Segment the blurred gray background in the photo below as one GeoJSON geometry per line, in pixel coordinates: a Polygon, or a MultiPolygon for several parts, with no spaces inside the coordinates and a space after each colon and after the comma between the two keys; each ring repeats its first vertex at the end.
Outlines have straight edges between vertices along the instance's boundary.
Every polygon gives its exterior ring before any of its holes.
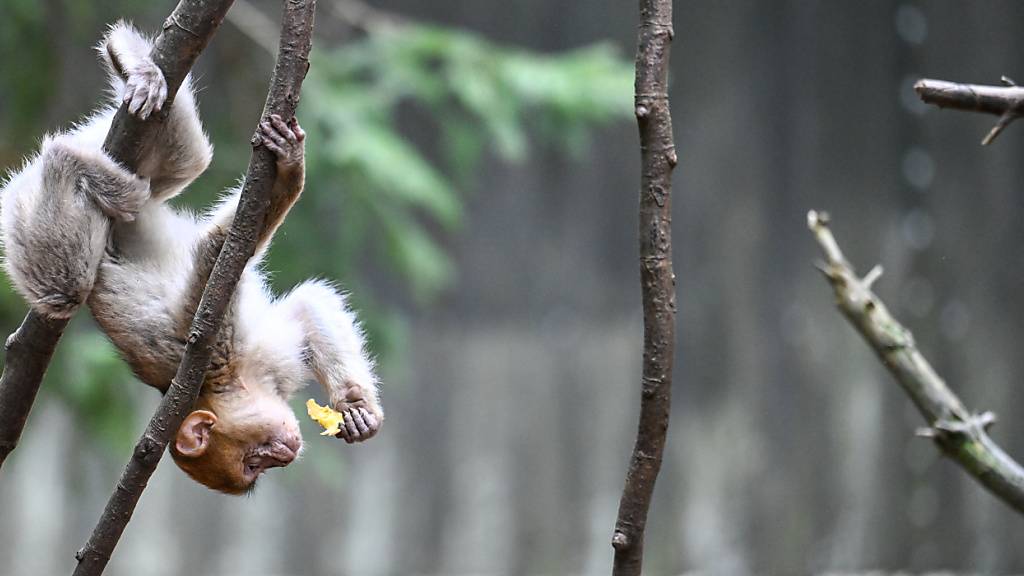
{"type": "MultiPolygon", "coordinates": [[[[977,144],[996,118],[925,108],[909,88],[918,77],[997,84],[1000,75],[1024,76],[1021,1],[848,2],[704,0],[676,2],[671,97],[680,162],[675,174],[674,223],[679,333],[670,437],[648,524],[646,574],[781,574],[910,570],[1001,574],[1024,571],[1023,520],[997,501],[913,432],[923,421],[832,304],[830,289],[811,265],[818,253],[804,221],[808,208],[829,210],[838,240],[859,269],[886,267],[877,292],[915,334],[923,351],[973,410],[995,410],[1001,418],[992,435],[1010,454],[1024,455],[1022,378],[1024,197],[1024,126],[1012,126],[988,149],[977,144]]],[[[268,475],[251,498],[220,497],[188,481],[169,461],[161,464],[109,566],[110,575],[471,574],[607,574],[611,565],[610,537],[637,418],[641,325],[635,234],[639,158],[635,124],[626,113],[595,128],[584,151],[570,155],[541,145],[517,163],[487,151],[460,196],[465,211],[460,228],[429,231],[452,261],[452,281],[424,302],[411,296],[369,256],[349,261],[366,272],[358,287],[403,327],[382,360],[386,423],[379,438],[357,448],[327,441],[302,417],[309,453],[302,462],[268,475]]],[[[0,575],[68,574],[158,396],[122,376],[117,388],[134,400],[122,444],[84,433],[78,411],[44,391],[18,449],[0,473],[0,575]]],[[[468,30],[494,42],[551,54],[609,39],[631,60],[638,16],[633,2],[522,0],[382,0],[372,5],[409,19],[468,30]]],[[[103,84],[89,49],[105,22],[123,14],[155,30],[173,3],[121,3],[107,7],[49,0],[50,15],[70,14],[72,33],[45,35],[53,58],[48,100],[37,118],[17,118],[11,103],[18,82],[7,82],[0,98],[4,166],[15,167],[47,128],[66,123],[92,107],[103,84]]],[[[244,169],[246,139],[258,115],[272,59],[229,21],[200,60],[201,107],[220,150],[212,179],[226,183],[244,169]]],[[[313,264],[316,247],[291,248],[296,277],[335,274],[313,264]]],[[[410,142],[429,149],[431,126],[414,114],[397,128],[410,142]]],[[[26,58],[7,42],[0,77],[12,78],[26,58]]],[[[44,386],[83,376],[66,357],[44,386]]],[[[24,306],[12,299],[3,331],[15,329],[24,306]]],[[[332,35],[327,0],[321,0],[318,34],[332,35]]],[[[308,230],[293,224],[283,234],[300,239],[308,230]]],[[[275,20],[276,3],[253,2],[275,20]]],[[[84,353],[65,340],[62,356],[84,353]]],[[[94,332],[84,317],[74,333],[94,332]]]]}

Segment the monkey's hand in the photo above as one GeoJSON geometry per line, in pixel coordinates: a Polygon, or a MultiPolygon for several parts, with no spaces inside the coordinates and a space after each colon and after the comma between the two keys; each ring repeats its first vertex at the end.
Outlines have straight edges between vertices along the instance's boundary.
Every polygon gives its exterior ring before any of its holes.
{"type": "Polygon", "coordinates": [[[346,389],[344,399],[334,402],[334,409],[344,415],[344,424],[336,437],[351,443],[364,441],[376,435],[383,420],[383,414],[375,398],[360,385],[352,385],[346,389]]]}
{"type": "Polygon", "coordinates": [[[258,135],[260,142],[277,156],[277,165],[279,172],[289,172],[303,166],[304,158],[304,142],[306,134],[299,125],[294,116],[287,123],[278,115],[274,114],[260,124],[258,135]]]}
{"type": "Polygon", "coordinates": [[[133,62],[129,65],[121,64],[125,66],[124,73],[126,77],[125,90],[122,101],[128,104],[128,111],[143,120],[149,117],[153,112],[161,109],[167,97],[167,86],[166,81],[161,71],[152,60],[147,57],[133,62]]]}

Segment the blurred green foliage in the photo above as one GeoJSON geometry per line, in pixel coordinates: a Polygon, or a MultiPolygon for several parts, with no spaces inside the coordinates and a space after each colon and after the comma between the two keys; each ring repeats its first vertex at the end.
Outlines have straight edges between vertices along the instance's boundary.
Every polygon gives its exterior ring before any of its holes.
{"type": "MultiPolygon", "coordinates": [[[[400,308],[427,305],[455,281],[456,271],[444,241],[458,230],[464,216],[463,195],[475,188],[486,159],[527,162],[532,142],[583,159],[590,128],[630,115],[632,66],[605,43],[560,54],[542,54],[496,44],[466,31],[409,23],[333,46],[318,38],[299,114],[308,136],[306,192],[277,238],[266,266],[277,289],[286,289],[313,274],[341,281],[365,319],[374,349],[390,363],[399,359],[405,336],[400,308]]],[[[68,86],[68,78],[59,79],[62,43],[42,31],[53,24],[43,2],[10,0],[6,18],[0,22],[0,48],[5,62],[16,62],[0,72],[0,163],[15,168],[16,153],[28,152],[48,125],[55,86],[68,86]]],[[[44,396],[57,397],[69,406],[82,429],[118,452],[128,452],[135,438],[133,408],[138,395],[124,392],[132,376],[103,336],[85,319],[77,319],[63,339],[43,390],[44,396]]],[[[219,122],[230,114],[210,113],[204,102],[203,111],[218,151],[210,179],[223,172],[218,162],[246,157],[248,142],[219,122]]],[[[98,11],[74,10],[61,15],[70,33],[60,41],[93,43],[97,23],[120,17],[108,7],[98,11]]],[[[25,308],[6,284],[0,290],[0,313],[8,330],[13,330],[25,308]]],[[[216,83],[248,82],[244,75],[267,67],[249,62],[224,68],[216,83]]],[[[182,201],[189,205],[210,201],[202,181],[182,201]]],[[[271,60],[267,53],[248,49],[245,58],[271,60]]],[[[249,102],[258,111],[262,93],[249,102]]],[[[94,87],[103,83],[97,67],[94,87]]]]}
{"type": "Polygon", "coordinates": [[[398,282],[408,286],[417,303],[427,303],[453,280],[454,267],[432,230],[450,232],[457,229],[463,213],[460,191],[473,188],[483,155],[491,151],[505,161],[520,162],[527,158],[531,133],[555,147],[582,156],[591,126],[626,116],[630,111],[631,66],[623,62],[610,45],[599,45],[563,54],[543,55],[496,45],[472,33],[423,25],[408,25],[331,49],[317,50],[304,91],[302,117],[313,141],[322,143],[308,152],[310,181],[336,183],[346,202],[339,224],[346,231],[331,248],[331,256],[352,265],[353,256],[369,248],[392,268],[398,282]],[[413,144],[403,131],[403,118],[419,113],[433,129],[419,132],[420,146],[413,144]]]}

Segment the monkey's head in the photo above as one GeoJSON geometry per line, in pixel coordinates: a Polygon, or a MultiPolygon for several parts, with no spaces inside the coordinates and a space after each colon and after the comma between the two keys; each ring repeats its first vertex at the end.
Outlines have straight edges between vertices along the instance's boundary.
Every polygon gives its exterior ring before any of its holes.
{"type": "Polygon", "coordinates": [[[178,466],[194,479],[209,488],[230,494],[244,494],[252,490],[258,477],[269,468],[286,466],[298,457],[302,448],[302,441],[297,420],[285,400],[275,395],[256,395],[243,388],[220,394],[203,392],[197,401],[195,410],[188,415],[179,429],[171,448],[171,454],[178,466]]]}

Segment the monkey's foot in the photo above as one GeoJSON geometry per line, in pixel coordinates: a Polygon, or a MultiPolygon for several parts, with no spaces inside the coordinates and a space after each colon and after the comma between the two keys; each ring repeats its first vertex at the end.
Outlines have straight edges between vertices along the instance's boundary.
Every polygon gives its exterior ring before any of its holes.
{"type": "Polygon", "coordinates": [[[383,414],[377,402],[369,395],[365,393],[363,387],[354,384],[346,390],[344,400],[334,402],[334,409],[344,416],[344,424],[336,437],[344,439],[347,443],[361,442],[373,437],[379,431],[383,418],[383,414]]]}
{"type": "Polygon", "coordinates": [[[123,101],[128,104],[128,111],[144,120],[148,118],[152,113],[161,109],[167,97],[167,84],[161,71],[151,60],[147,59],[132,69],[126,71],[127,77],[123,101]]]}

